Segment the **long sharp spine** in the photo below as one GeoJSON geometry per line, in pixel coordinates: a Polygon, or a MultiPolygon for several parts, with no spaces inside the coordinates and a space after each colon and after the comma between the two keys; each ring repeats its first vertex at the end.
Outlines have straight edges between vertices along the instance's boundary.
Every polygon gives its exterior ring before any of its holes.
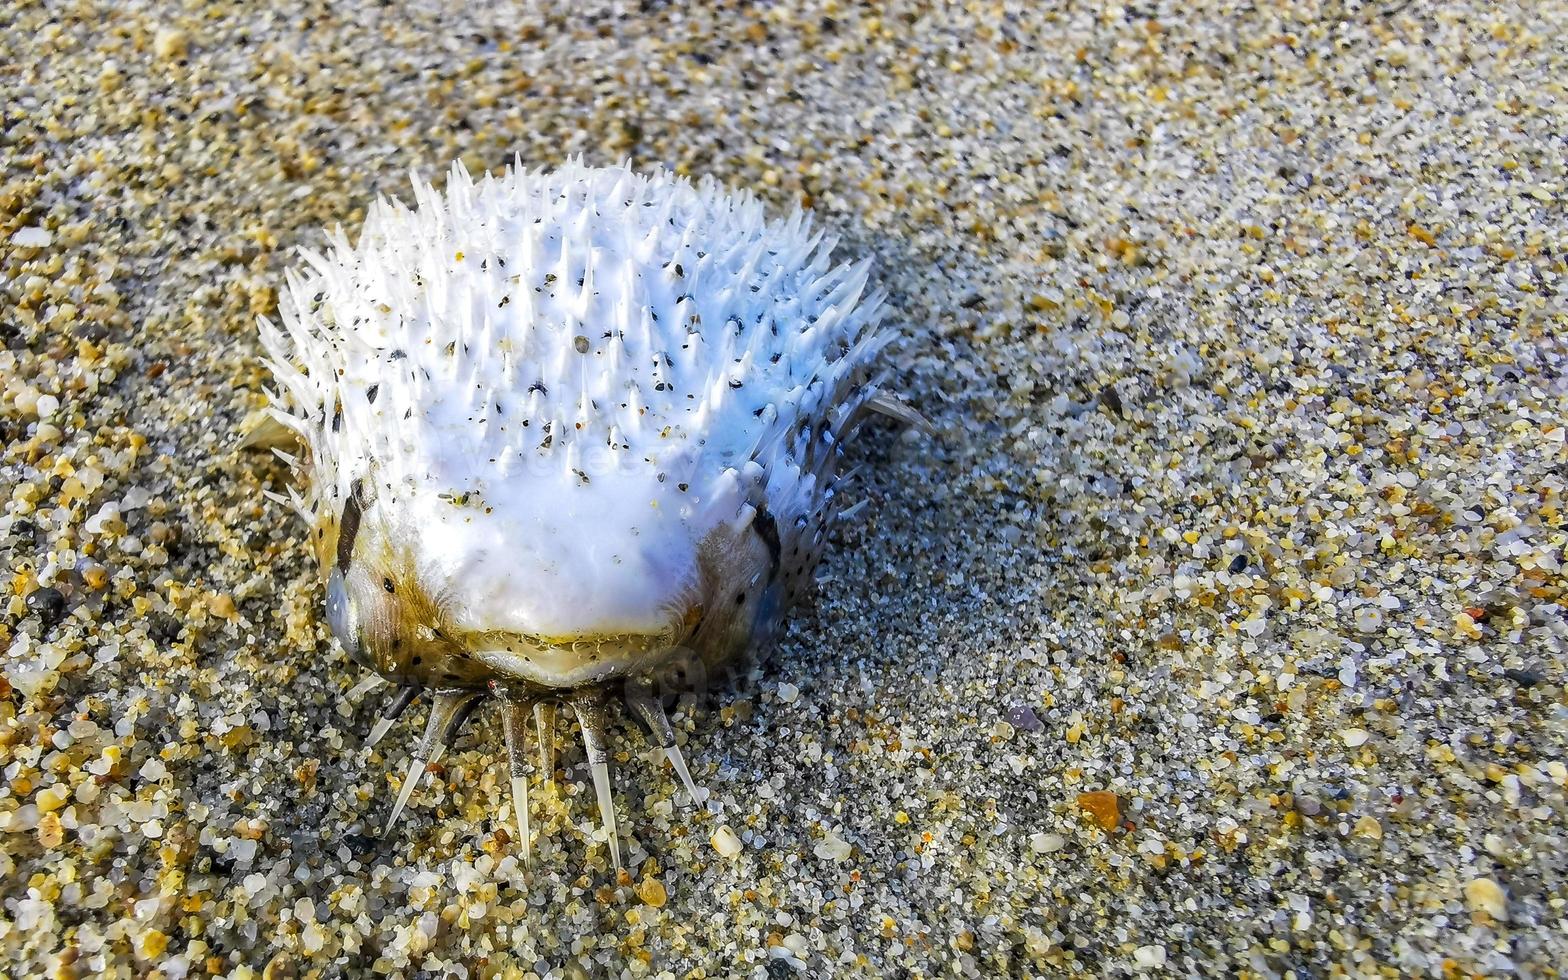
{"type": "Polygon", "coordinates": [[[386,825],[385,832],[390,833],[418,784],[427,766],[437,761],[454,741],[466,719],[477,705],[480,694],[470,691],[439,693],[433,701],[427,722],[426,729],[386,825]]]}
{"type": "Polygon", "coordinates": [[[438,696],[430,711],[424,736],[414,754],[397,799],[387,821],[384,832],[388,835],[395,826],[400,815],[423,776],[426,767],[440,746],[440,735],[444,726],[441,710],[442,698],[438,696]]]}
{"type": "Polygon", "coordinates": [[[365,743],[365,748],[373,748],[386,734],[417,696],[419,689],[416,685],[409,684],[401,687],[373,727],[365,743]]]}
{"type": "Polygon", "coordinates": [[[530,703],[524,700],[508,698],[503,704],[503,722],[509,765],[509,776],[515,820],[525,863],[531,862],[531,837],[526,764],[526,731],[530,703]]]}
{"type": "Polygon", "coordinates": [[[556,703],[543,701],[535,705],[536,734],[541,770],[545,783],[553,789],[554,781],[555,724],[556,714],[556,703]]]}
{"type": "Polygon", "coordinates": [[[455,742],[467,720],[480,704],[481,696],[478,692],[465,691],[438,695],[432,710],[433,715],[439,712],[444,716],[440,737],[440,751],[450,748],[455,742]]]}
{"type": "Polygon", "coordinates": [[[699,791],[692,777],[679,747],[676,743],[675,733],[661,705],[647,685],[628,682],[626,690],[627,701],[637,715],[649,729],[654,740],[674,767],[694,806],[700,803],[699,791]]]}
{"type": "Polygon", "coordinates": [[[663,748],[666,755],[670,760],[689,795],[694,806],[700,806],[702,802],[698,789],[690,773],[682,752],[677,745],[672,744],[663,748]]]}
{"type": "Polygon", "coordinates": [[[582,733],[582,737],[592,776],[602,823],[607,833],[614,868],[618,873],[622,867],[617,827],[611,790],[608,748],[605,733],[605,715],[602,692],[594,690],[579,694],[572,702],[582,733]]]}
{"type": "Polygon", "coordinates": [[[416,753],[405,776],[404,782],[397,799],[387,821],[383,834],[390,834],[403,810],[422,776],[427,763],[421,755],[416,753]]]}

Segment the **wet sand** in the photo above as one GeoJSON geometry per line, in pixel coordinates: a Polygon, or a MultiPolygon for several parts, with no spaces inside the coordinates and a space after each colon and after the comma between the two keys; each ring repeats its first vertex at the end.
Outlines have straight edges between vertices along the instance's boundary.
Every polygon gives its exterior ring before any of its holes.
{"type": "Polygon", "coordinates": [[[783,976],[1552,974],[1568,959],[1563,576],[1568,278],[1568,9],[1559,4],[997,5],[874,14],[845,3],[692,12],[677,4],[583,5],[571,14],[341,5],[12,4],[0,12],[0,520],[0,962],[11,975],[783,976]],[[904,339],[892,375],[936,435],[877,429],[855,447],[867,509],[840,530],[820,584],[754,682],[698,700],[677,724],[710,809],[697,811],[630,724],[615,761],[629,880],[610,875],[580,750],[563,744],[558,795],[534,783],[535,865],[520,865],[493,714],[441,762],[391,839],[378,837],[423,717],[417,710],[372,752],[361,745],[384,700],[330,641],[300,523],[259,491],[284,487],[284,465],[233,449],[239,420],[265,402],[254,319],[271,311],[293,248],[361,221],[367,202],[460,159],[477,174],[519,156],[529,166],[632,159],[753,189],[779,209],[804,199],[854,256],[874,257],[904,339]]]}

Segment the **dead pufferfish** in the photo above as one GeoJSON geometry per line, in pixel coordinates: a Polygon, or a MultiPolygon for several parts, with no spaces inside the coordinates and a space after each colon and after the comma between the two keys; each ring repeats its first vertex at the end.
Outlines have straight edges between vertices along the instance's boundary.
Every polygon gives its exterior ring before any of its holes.
{"type": "Polygon", "coordinates": [[[578,721],[613,862],[621,866],[608,763],[606,705],[618,697],[646,725],[693,799],[699,797],[663,708],[672,677],[713,676],[769,640],[787,609],[809,584],[840,503],[838,466],[845,442],[870,411],[918,424],[916,413],[881,390],[874,366],[890,335],[879,330],[885,298],[868,287],[868,262],[835,264],[832,238],[813,230],[807,213],[769,221],[755,196],[672,176],[571,164],[556,171],[524,172],[520,165],[477,182],[455,165],[443,193],[414,178],[415,208],[384,198],[371,208],[357,246],[335,231],[325,253],[305,252],[280,301],[281,325],[262,319],[260,335],[276,383],[267,426],[299,441],[301,453],[278,452],[304,479],[286,498],[306,522],[325,583],[327,621],[351,658],[398,686],[367,741],[373,746],[422,692],[431,695],[428,722],[387,824],[391,828],[424,774],[486,698],[497,701],[509,758],[512,805],[525,859],[529,855],[527,722],[534,720],[544,778],[553,772],[555,705],[568,705],[578,721]]]}

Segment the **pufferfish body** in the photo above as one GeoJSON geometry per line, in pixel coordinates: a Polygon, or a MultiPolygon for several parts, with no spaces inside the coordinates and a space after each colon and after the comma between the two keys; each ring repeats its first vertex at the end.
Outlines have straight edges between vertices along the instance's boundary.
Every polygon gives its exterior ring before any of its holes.
{"type": "Polygon", "coordinates": [[[514,808],[524,850],[528,849],[526,728],[533,719],[548,775],[556,704],[568,704],[579,722],[613,859],[620,861],[610,789],[604,706],[618,697],[648,726],[695,800],[697,794],[660,703],[672,676],[713,675],[768,642],[784,613],[808,585],[839,507],[838,468],[845,442],[869,412],[915,417],[877,386],[884,296],[868,287],[868,263],[835,263],[832,242],[802,211],[771,221],[753,196],[670,176],[572,164],[555,171],[512,170],[476,181],[456,165],[443,192],[414,180],[414,208],[384,198],[371,208],[357,245],[338,232],[288,277],[277,324],[262,320],[261,337],[278,389],[269,412],[304,448],[283,455],[303,477],[288,499],[306,522],[325,583],[327,619],[349,656],[397,685],[398,692],[370,735],[374,744],[419,694],[431,695],[428,724],[391,816],[394,822],[422,775],[484,701],[497,702],[510,756],[514,808]]]}

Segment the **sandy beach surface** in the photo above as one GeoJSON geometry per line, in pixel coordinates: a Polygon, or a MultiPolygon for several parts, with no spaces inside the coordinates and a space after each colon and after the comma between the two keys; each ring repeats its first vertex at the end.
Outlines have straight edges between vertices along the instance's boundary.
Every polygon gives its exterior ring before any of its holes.
{"type": "Polygon", "coordinates": [[[1568,7],[1561,3],[723,4],[423,5],[13,2],[0,9],[0,966],[8,976],[581,976],[1556,975],[1568,958],[1568,706],[1565,702],[1568,366],[1568,7]],[[260,493],[286,484],[282,463],[233,449],[240,420],[265,403],[254,322],[274,310],[283,270],[332,223],[355,229],[369,202],[459,158],[476,174],[516,156],[530,166],[629,159],[752,189],[779,210],[802,199],[842,238],[844,255],[874,257],[904,339],[892,376],[936,434],[876,428],[854,448],[869,506],[838,532],[820,583],[757,678],[683,709],[677,728],[709,807],[694,810],[640,732],[626,724],[615,760],[628,877],[610,873],[580,750],[563,734],[558,792],[534,781],[535,863],[521,864],[493,713],[435,768],[391,837],[380,836],[424,712],[415,710],[373,751],[362,744],[384,701],[330,640],[300,522],[260,493]]]}

